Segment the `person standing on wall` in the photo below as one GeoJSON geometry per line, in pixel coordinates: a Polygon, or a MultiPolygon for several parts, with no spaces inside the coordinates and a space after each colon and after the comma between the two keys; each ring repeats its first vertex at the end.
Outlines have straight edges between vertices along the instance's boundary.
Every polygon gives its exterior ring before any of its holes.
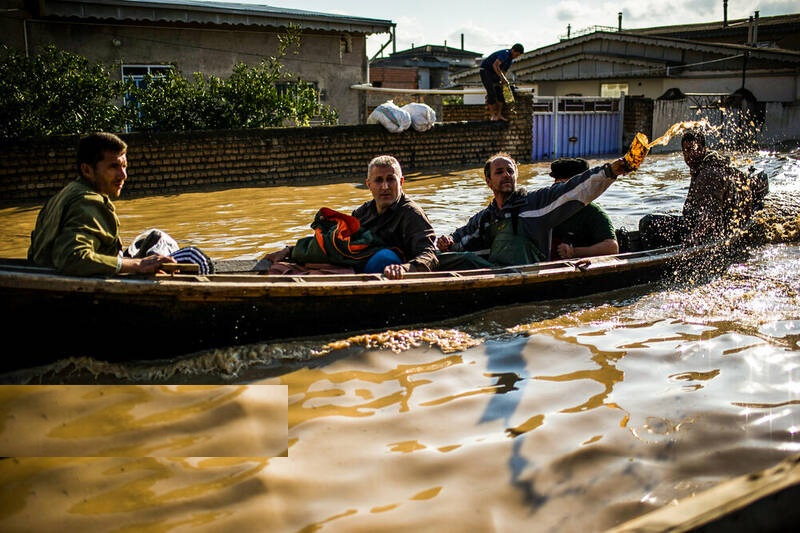
{"type": "Polygon", "coordinates": [[[506,75],[511,66],[513,60],[520,56],[524,53],[524,48],[522,44],[516,43],[509,49],[505,49],[499,50],[489,55],[481,62],[480,71],[481,79],[487,94],[486,98],[486,102],[490,112],[490,120],[495,121],[499,120],[504,121],[508,121],[508,119],[502,115],[502,107],[505,100],[503,96],[502,88],[503,84],[510,85],[506,75]]]}

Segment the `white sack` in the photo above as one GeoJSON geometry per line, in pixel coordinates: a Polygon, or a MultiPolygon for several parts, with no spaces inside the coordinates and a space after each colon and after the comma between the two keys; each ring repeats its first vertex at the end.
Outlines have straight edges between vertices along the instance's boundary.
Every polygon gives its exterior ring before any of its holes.
{"type": "Polygon", "coordinates": [[[376,107],[367,119],[367,124],[374,124],[379,123],[392,133],[402,132],[410,127],[411,123],[411,117],[409,113],[395,104],[390,100],[376,107]]]}
{"type": "Polygon", "coordinates": [[[436,120],[436,115],[434,110],[426,104],[422,103],[410,103],[403,106],[402,109],[408,112],[411,118],[411,126],[417,131],[423,132],[429,130],[434,124],[436,120]]]}

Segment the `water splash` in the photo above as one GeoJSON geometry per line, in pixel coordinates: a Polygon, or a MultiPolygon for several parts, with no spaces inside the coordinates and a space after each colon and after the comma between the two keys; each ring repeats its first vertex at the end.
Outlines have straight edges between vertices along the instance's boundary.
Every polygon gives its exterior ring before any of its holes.
{"type": "Polygon", "coordinates": [[[715,129],[705,118],[697,121],[686,121],[675,123],[662,135],[653,141],[649,141],[648,136],[641,132],[637,132],[629,149],[623,158],[626,166],[626,172],[632,172],[637,170],[649,152],[650,148],[656,145],[667,145],[672,138],[686,131],[699,128],[705,131],[714,131],[715,129]]]}
{"type": "Polygon", "coordinates": [[[361,345],[367,348],[389,349],[396,353],[418,347],[425,341],[432,346],[437,346],[444,354],[465,350],[481,343],[466,333],[452,329],[422,329],[420,330],[390,330],[380,333],[360,335],[332,342],[325,345],[319,350],[313,351],[314,355],[325,355],[333,351],[346,349],[356,345],[361,345]]]}
{"type": "Polygon", "coordinates": [[[672,138],[689,130],[698,128],[707,131],[715,131],[716,129],[710,125],[708,119],[704,118],[697,121],[686,121],[675,123],[662,135],[656,139],[647,143],[647,148],[650,148],[656,145],[667,145],[672,138]]]}

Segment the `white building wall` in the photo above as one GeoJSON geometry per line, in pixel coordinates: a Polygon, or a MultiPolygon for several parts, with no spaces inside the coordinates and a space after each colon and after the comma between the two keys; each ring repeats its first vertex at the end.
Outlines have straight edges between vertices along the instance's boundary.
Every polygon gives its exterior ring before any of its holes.
{"type": "MultiPolygon", "coordinates": [[[[759,102],[791,102],[800,99],[798,92],[798,77],[789,75],[777,75],[775,76],[745,77],[745,88],[753,94],[759,102]]],[[[709,76],[692,78],[681,77],[669,78],[663,78],[663,91],[675,87],[686,93],[710,93],[731,94],[742,88],[742,78],[739,74],[722,77],[713,77],[709,76]]]]}
{"type": "MultiPolygon", "coordinates": [[[[756,139],[761,146],[768,146],[789,141],[800,142],[800,103],[766,102],[764,122],[757,135],[756,139]]],[[[705,110],[699,114],[691,108],[693,104],[691,100],[658,100],[654,102],[653,117],[653,138],[663,135],[672,125],[682,122],[707,118],[712,125],[721,125],[725,120],[721,111],[712,109],[705,110]]],[[[656,145],[651,148],[652,153],[676,152],[681,150],[680,135],[671,139],[667,145],[656,145]]],[[[715,148],[716,140],[712,137],[707,140],[711,148],[715,148]]]]}
{"type": "Polygon", "coordinates": [[[766,104],[765,123],[763,128],[759,137],[759,142],[766,144],[770,144],[785,141],[793,140],[800,143],[800,103],[786,103],[770,102],[766,104]]]}

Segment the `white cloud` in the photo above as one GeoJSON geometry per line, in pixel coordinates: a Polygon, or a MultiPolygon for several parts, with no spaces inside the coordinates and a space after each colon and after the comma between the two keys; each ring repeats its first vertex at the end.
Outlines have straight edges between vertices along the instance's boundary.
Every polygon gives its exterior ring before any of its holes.
{"type": "MultiPolygon", "coordinates": [[[[565,35],[569,24],[572,33],[595,26],[618,27],[618,11],[623,13],[622,28],[638,28],[720,21],[723,17],[723,0],[528,0],[498,7],[481,0],[442,0],[434,2],[430,0],[406,0],[401,3],[376,0],[339,0],[335,2],[316,0],[306,0],[302,3],[288,0],[267,0],[267,4],[320,12],[389,20],[395,22],[397,40],[393,48],[399,51],[411,47],[432,44],[460,47],[461,34],[464,33],[465,49],[485,55],[519,41],[528,50],[557,43],[560,36],[565,35]]],[[[800,13],[800,5],[797,0],[729,0],[728,5],[728,19],[746,19],[759,9],[760,16],[800,13]]],[[[388,34],[379,34],[368,37],[368,53],[371,58],[388,39],[388,34]]],[[[230,0],[241,3],[250,1],[263,4],[263,0],[230,0]]],[[[391,53],[392,45],[383,50],[385,54],[391,53]]]]}

